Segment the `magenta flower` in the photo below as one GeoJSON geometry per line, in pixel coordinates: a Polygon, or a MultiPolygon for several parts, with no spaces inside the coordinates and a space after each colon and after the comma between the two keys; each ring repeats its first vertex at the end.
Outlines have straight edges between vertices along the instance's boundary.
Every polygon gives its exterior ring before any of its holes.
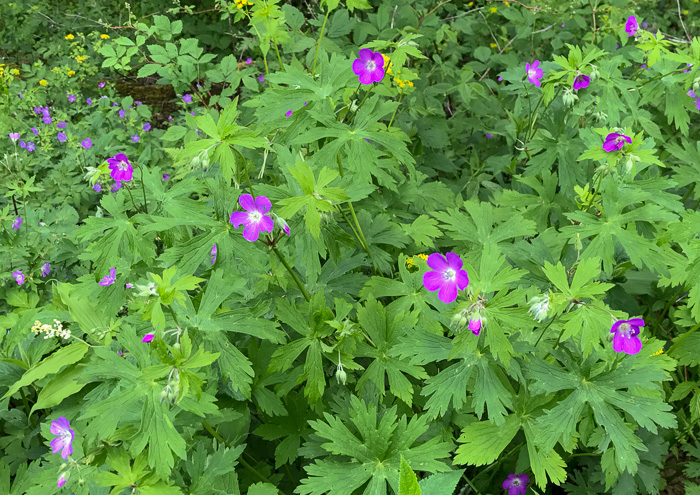
{"type": "Polygon", "coordinates": [[[629,354],[636,354],[642,349],[642,343],[638,336],[640,331],[639,328],[645,325],[643,318],[634,318],[629,320],[618,320],[612,325],[610,333],[614,333],[613,340],[613,349],[617,352],[623,352],[629,354]]]}
{"type": "Polygon", "coordinates": [[[530,481],[529,477],[524,474],[515,475],[514,473],[509,474],[507,479],[503,482],[502,486],[504,490],[508,490],[508,495],[524,495],[527,490],[527,485],[530,481]]]}
{"type": "Polygon", "coordinates": [[[114,283],[116,278],[116,269],[117,268],[113,267],[110,270],[110,274],[102,278],[102,279],[99,283],[99,285],[104,286],[108,286],[114,283]]]}
{"type": "Polygon", "coordinates": [[[137,134],[135,134],[131,136],[131,138],[132,142],[136,143],[139,142],[140,138],[137,134]]]}
{"type": "Polygon", "coordinates": [[[135,103],[134,104],[135,106],[139,106],[143,104],[144,103],[138,100],[137,100],[133,102],[135,103]]]}
{"type": "Polygon", "coordinates": [[[63,132],[59,132],[57,135],[58,140],[61,142],[65,142],[67,138],[66,134],[63,132]]]}
{"type": "Polygon", "coordinates": [[[526,63],[526,70],[528,81],[538,87],[542,86],[540,80],[543,76],[543,69],[539,67],[540,61],[536,60],[532,64],[526,63]]]}
{"type": "Polygon", "coordinates": [[[147,334],[142,338],[142,342],[146,343],[150,343],[154,338],[155,335],[153,334],[147,334]]]}
{"type": "Polygon", "coordinates": [[[65,128],[67,124],[66,123],[65,121],[59,121],[57,124],[57,128],[60,129],[61,129],[65,128]]]}
{"type": "Polygon", "coordinates": [[[100,82],[98,85],[98,86],[100,89],[104,88],[106,83],[103,81],[104,82],[100,82]]]}
{"type": "Polygon", "coordinates": [[[258,77],[258,79],[260,82],[264,82],[265,80],[264,76],[265,75],[261,74],[258,77]]]}
{"type": "Polygon", "coordinates": [[[448,304],[456,300],[458,294],[458,290],[465,290],[469,283],[468,275],[466,270],[462,269],[463,262],[459,256],[451,252],[447,252],[446,257],[439,253],[434,253],[428,256],[427,264],[434,271],[427,271],[423,277],[423,283],[425,288],[429,291],[433,292],[439,290],[438,296],[441,301],[448,304]]]}
{"type": "Polygon", "coordinates": [[[92,145],[91,139],[89,138],[85,138],[85,139],[81,141],[81,146],[85,149],[89,149],[92,145]]]}
{"type": "Polygon", "coordinates": [[[293,113],[292,110],[288,110],[285,114],[286,117],[291,117],[293,113]]]}
{"type": "Polygon", "coordinates": [[[477,316],[476,318],[470,318],[469,320],[468,327],[471,332],[475,335],[479,336],[482,325],[482,323],[481,318],[477,316]]]}
{"type": "Polygon", "coordinates": [[[20,133],[9,133],[9,135],[10,139],[14,142],[20,139],[20,133]]]}
{"type": "Polygon", "coordinates": [[[126,289],[132,289],[135,287],[130,283],[126,283],[125,286],[126,289]]]}
{"type": "Polygon", "coordinates": [[[41,269],[42,278],[45,278],[50,273],[51,269],[51,264],[47,262],[48,263],[43,264],[42,268],[41,269]]]}
{"type": "Polygon", "coordinates": [[[12,275],[15,279],[18,285],[22,285],[23,284],[25,280],[25,276],[22,272],[21,270],[16,270],[18,271],[12,272],[12,275]]]}
{"type": "Polygon", "coordinates": [[[214,244],[210,252],[210,253],[212,257],[211,263],[212,265],[215,263],[217,255],[217,246],[218,245],[214,244]]]}
{"type": "Polygon", "coordinates": [[[493,138],[493,134],[489,133],[486,133],[485,135],[487,139],[491,139],[493,138]]]}
{"type": "Polygon", "coordinates": [[[243,233],[243,237],[250,242],[254,242],[258,239],[260,231],[267,232],[272,232],[274,225],[273,219],[264,214],[270,211],[271,207],[271,202],[266,196],[259,196],[254,200],[250,194],[244,194],[239,197],[239,204],[247,211],[235,211],[231,214],[230,221],[237,230],[241,224],[246,225],[243,233]]]}
{"type": "Polygon", "coordinates": [[[248,66],[249,65],[253,62],[253,59],[251,58],[247,58],[245,62],[248,66]]]}
{"type": "Polygon", "coordinates": [[[88,105],[92,105],[92,103],[93,103],[91,98],[87,98],[86,101],[86,102],[88,105]]]}
{"type": "Polygon", "coordinates": [[[70,427],[69,421],[64,417],[60,417],[52,422],[50,429],[51,434],[59,436],[51,441],[50,445],[54,454],[61,451],[61,458],[66,459],[73,453],[72,443],[76,434],[70,427]]]}
{"type": "Polygon", "coordinates": [[[616,150],[620,150],[624,145],[625,141],[631,144],[632,141],[630,137],[628,136],[616,133],[611,133],[606,136],[603,146],[604,151],[609,152],[616,150]]]}
{"type": "Polygon", "coordinates": [[[26,149],[27,146],[25,141],[24,140],[20,140],[19,142],[20,148],[25,149],[26,149]]]}
{"type": "Polygon", "coordinates": [[[639,26],[636,17],[633,15],[627,19],[625,26],[625,32],[628,33],[628,37],[634,36],[639,28],[639,26]]]}
{"type": "Polygon", "coordinates": [[[35,144],[32,142],[28,142],[27,144],[27,148],[26,148],[28,152],[31,152],[35,150],[35,144]]]}
{"type": "Polygon", "coordinates": [[[19,229],[20,227],[23,222],[22,218],[18,217],[16,217],[13,221],[11,229],[19,229]]]}
{"type": "Polygon", "coordinates": [[[584,74],[578,74],[574,80],[572,87],[573,90],[577,90],[585,88],[589,86],[590,82],[590,77],[584,74]]]}
{"type": "Polygon", "coordinates": [[[185,94],[183,97],[183,101],[186,103],[191,103],[192,101],[192,95],[190,94],[185,94]]]}
{"type": "Polygon", "coordinates": [[[100,183],[98,181],[93,187],[93,189],[97,192],[101,192],[102,188],[100,183]]]}
{"type": "Polygon", "coordinates": [[[44,116],[43,119],[44,124],[48,125],[52,123],[52,119],[51,117],[47,115],[48,116],[44,116]]]}
{"type": "Polygon", "coordinates": [[[71,103],[76,101],[76,96],[71,94],[69,94],[67,98],[70,103],[71,101],[71,103]]]}
{"type": "Polygon", "coordinates": [[[35,127],[32,127],[31,130],[35,135],[36,136],[38,136],[39,132],[35,127]]]}
{"type": "Polygon", "coordinates": [[[162,179],[163,181],[167,181],[169,179],[170,175],[168,174],[164,174],[162,179]]]}
{"type": "Polygon", "coordinates": [[[111,192],[114,193],[119,190],[122,186],[122,184],[120,181],[116,181],[114,185],[111,188],[111,192]]]}
{"type": "Polygon", "coordinates": [[[382,56],[379,52],[373,52],[372,50],[365,48],[358,51],[359,58],[358,58],[353,61],[352,67],[353,71],[358,77],[361,84],[368,85],[382,80],[385,73],[383,65],[384,65],[384,60],[382,56]]]}
{"type": "Polygon", "coordinates": [[[142,127],[144,131],[150,131],[151,129],[151,124],[149,122],[145,122],[142,127]]]}
{"type": "Polygon", "coordinates": [[[59,477],[57,481],[57,485],[59,489],[61,487],[65,484],[69,477],[69,472],[67,471],[65,472],[63,472],[59,477]]]}
{"type": "Polygon", "coordinates": [[[127,157],[124,153],[120,153],[108,159],[109,167],[111,171],[111,176],[116,182],[125,181],[131,181],[133,176],[133,168],[127,157]]]}

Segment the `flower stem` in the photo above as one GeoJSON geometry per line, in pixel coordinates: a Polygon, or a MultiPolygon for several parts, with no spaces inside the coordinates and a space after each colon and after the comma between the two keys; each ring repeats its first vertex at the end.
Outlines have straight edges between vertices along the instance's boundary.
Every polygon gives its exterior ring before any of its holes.
{"type": "Polygon", "coordinates": [[[141,173],[141,181],[142,189],[144,204],[144,210],[147,215],[148,213],[145,186],[143,178],[143,170],[141,166],[139,164],[139,169],[141,173]]]}
{"type": "Polygon", "coordinates": [[[251,196],[255,199],[255,196],[249,174],[247,164],[247,162],[243,156],[238,150],[234,148],[234,149],[240,158],[244,165],[246,179],[250,192],[251,196]]]}
{"type": "Polygon", "coordinates": [[[138,209],[136,205],[131,191],[129,187],[127,186],[126,188],[131,198],[131,200],[135,210],[138,211],[138,209]]]}
{"type": "Polygon", "coordinates": [[[294,280],[308,303],[310,301],[310,297],[298,276],[294,271],[287,261],[283,254],[279,251],[277,247],[271,246],[273,251],[281,262],[283,264],[294,280]]]}
{"type": "Polygon", "coordinates": [[[273,41],[277,57],[279,63],[281,68],[282,72],[285,72],[282,61],[279,51],[277,43],[273,41]]]}
{"type": "Polygon", "coordinates": [[[400,95],[398,102],[399,103],[393,113],[389,123],[388,126],[389,129],[392,125],[395,117],[397,113],[397,111],[400,106],[400,104],[404,95],[403,91],[400,95]]]}
{"type": "Polygon", "coordinates": [[[700,323],[685,333],[681,335],[675,343],[670,347],[666,353],[669,354],[674,350],[686,339],[692,334],[699,329],[700,329],[700,323]]]}
{"type": "Polygon", "coordinates": [[[538,345],[541,339],[546,331],[556,319],[556,316],[552,318],[544,328],[542,331],[535,344],[535,348],[538,345]]]}
{"type": "Polygon", "coordinates": [[[370,89],[369,88],[366,92],[364,97],[351,116],[347,121],[348,125],[350,124],[356,115],[363,104],[364,104],[368,97],[370,93],[370,89]]]}
{"type": "Polygon", "coordinates": [[[592,206],[595,198],[599,193],[599,189],[601,185],[603,177],[603,174],[601,173],[596,187],[589,203],[584,212],[588,212],[588,211],[592,206]]]}
{"type": "Polygon", "coordinates": [[[320,47],[323,37],[325,29],[326,24],[330,13],[330,9],[328,9],[323,22],[322,27],[321,33],[317,45],[317,49],[315,55],[311,73],[313,77],[315,74],[315,69],[320,49],[320,47]]]}

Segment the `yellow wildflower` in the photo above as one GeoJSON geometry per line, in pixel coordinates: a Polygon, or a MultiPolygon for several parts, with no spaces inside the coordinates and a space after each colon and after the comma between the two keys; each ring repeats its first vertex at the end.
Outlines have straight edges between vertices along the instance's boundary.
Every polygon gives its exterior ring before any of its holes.
{"type": "Polygon", "coordinates": [[[47,82],[45,79],[43,79],[39,81],[39,84],[43,86],[47,86],[48,83],[47,82]]]}
{"type": "Polygon", "coordinates": [[[106,34],[102,34],[101,33],[100,38],[104,40],[106,39],[110,39],[110,36],[106,34]]]}
{"type": "Polygon", "coordinates": [[[78,63],[82,63],[85,59],[86,60],[87,57],[85,56],[79,56],[75,58],[78,63]]]}
{"type": "Polygon", "coordinates": [[[491,13],[496,13],[497,11],[497,7],[491,7],[490,10],[491,13]]]}
{"type": "Polygon", "coordinates": [[[428,256],[429,255],[423,254],[422,253],[420,254],[415,255],[415,257],[418,257],[422,259],[427,262],[428,256]]]}
{"type": "Polygon", "coordinates": [[[510,5],[511,4],[507,1],[504,2],[504,3],[506,7],[509,7],[510,5]]]}
{"type": "Polygon", "coordinates": [[[650,356],[650,357],[653,356],[659,355],[663,353],[664,352],[662,348],[661,350],[660,350],[656,352],[651,355],[650,356]]]}
{"type": "Polygon", "coordinates": [[[497,48],[497,44],[495,43],[490,43],[490,46],[493,50],[493,48],[497,48]]]}
{"type": "Polygon", "coordinates": [[[469,6],[467,7],[472,7],[474,3],[473,1],[471,3],[470,1],[467,5],[469,6]]]}
{"type": "Polygon", "coordinates": [[[688,15],[689,12],[686,8],[683,12],[684,15],[688,15]]]}
{"type": "Polygon", "coordinates": [[[408,87],[413,87],[414,85],[412,81],[407,81],[407,84],[410,86],[408,87]]]}
{"type": "Polygon", "coordinates": [[[413,258],[411,257],[406,259],[406,264],[407,268],[412,268],[410,267],[414,266],[413,258]]]}
{"type": "Polygon", "coordinates": [[[5,64],[0,64],[0,76],[2,76],[4,72],[4,68],[5,64]]]}
{"type": "Polygon", "coordinates": [[[10,3],[8,4],[10,7],[14,6],[14,3],[10,3]]]}
{"type": "Polygon", "coordinates": [[[76,72],[72,70],[69,70],[67,73],[68,77],[72,77],[76,72]]]}
{"type": "Polygon", "coordinates": [[[36,6],[31,7],[34,9],[38,9],[38,6],[34,5],[36,6]]]}
{"type": "Polygon", "coordinates": [[[19,75],[20,73],[21,72],[17,69],[12,69],[10,72],[14,75],[19,75]]]}
{"type": "Polygon", "coordinates": [[[72,34],[68,34],[65,38],[66,40],[70,40],[74,39],[74,36],[72,34]]]}

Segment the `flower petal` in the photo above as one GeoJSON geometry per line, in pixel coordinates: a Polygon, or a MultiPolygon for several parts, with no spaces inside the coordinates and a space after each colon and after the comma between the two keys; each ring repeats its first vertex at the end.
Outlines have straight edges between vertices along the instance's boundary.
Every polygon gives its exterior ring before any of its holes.
{"type": "Polygon", "coordinates": [[[365,62],[364,62],[360,59],[355,59],[352,64],[352,69],[355,74],[359,76],[365,73],[366,69],[365,66],[365,62]]]}
{"type": "Polygon", "coordinates": [[[254,211],[255,209],[255,203],[251,194],[242,194],[239,198],[239,202],[240,204],[245,210],[250,211],[254,211]]]}
{"type": "Polygon", "coordinates": [[[438,294],[439,299],[443,302],[447,304],[451,303],[456,300],[458,295],[457,286],[455,281],[445,281],[442,286],[438,294]]]}
{"type": "Polygon", "coordinates": [[[457,287],[460,289],[458,290],[462,290],[466,289],[469,283],[469,279],[466,270],[459,270],[456,274],[456,279],[457,287]]]}
{"type": "Polygon", "coordinates": [[[371,49],[365,48],[359,50],[358,55],[361,59],[365,62],[371,59],[374,54],[374,53],[371,49]]]}
{"type": "Polygon", "coordinates": [[[615,322],[614,322],[611,328],[610,334],[611,333],[617,333],[618,330],[621,324],[626,323],[626,320],[619,320],[615,322]]]}
{"type": "Polygon", "coordinates": [[[436,271],[427,271],[423,276],[423,285],[427,290],[432,292],[440,289],[444,282],[442,274],[436,271]]]}
{"type": "Polygon", "coordinates": [[[645,323],[643,319],[641,318],[633,318],[629,320],[626,321],[629,323],[634,326],[640,327],[644,327],[645,325],[645,323]]]}
{"type": "Polygon", "coordinates": [[[62,437],[57,437],[50,442],[50,446],[54,454],[58,452],[64,448],[65,439],[62,437]]]}
{"type": "Polygon", "coordinates": [[[263,215],[263,216],[258,224],[258,227],[260,231],[267,232],[272,232],[274,227],[274,222],[269,216],[263,215]]]}
{"type": "Polygon", "coordinates": [[[235,211],[231,214],[230,221],[233,225],[237,230],[241,224],[248,225],[249,223],[249,214],[245,212],[241,211],[235,211]]]}
{"type": "Polygon", "coordinates": [[[243,232],[243,237],[247,240],[251,242],[255,242],[259,237],[259,225],[256,223],[250,223],[246,225],[246,226],[243,232]]]}
{"type": "Polygon", "coordinates": [[[463,263],[462,259],[456,254],[452,252],[447,252],[446,257],[449,267],[450,268],[456,271],[462,269],[463,263]]]}
{"type": "Polygon", "coordinates": [[[434,253],[429,255],[427,259],[427,263],[429,267],[435,270],[443,271],[449,268],[449,265],[445,257],[440,253],[434,253]]]}
{"type": "Polygon", "coordinates": [[[642,341],[637,337],[631,337],[629,338],[624,338],[623,347],[623,352],[632,355],[639,353],[642,347],[642,341]]]}
{"type": "Polygon", "coordinates": [[[264,214],[265,213],[269,212],[271,208],[271,203],[269,199],[265,196],[259,196],[255,198],[255,206],[258,211],[264,214]]]}

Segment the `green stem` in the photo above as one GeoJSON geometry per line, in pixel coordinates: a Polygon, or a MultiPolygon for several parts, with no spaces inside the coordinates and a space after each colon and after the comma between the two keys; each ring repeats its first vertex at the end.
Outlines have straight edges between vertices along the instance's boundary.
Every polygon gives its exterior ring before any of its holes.
{"type": "Polygon", "coordinates": [[[679,337],[677,341],[666,351],[667,354],[671,354],[681,343],[696,331],[700,328],[700,324],[699,324],[694,327],[679,337]]]}
{"type": "Polygon", "coordinates": [[[535,344],[535,348],[538,345],[544,334],[551,324],[556,320],[556,316],[552,318],[544,328],[542,331],[535,344]]]}
{"type": "Polygon", "coordinates": [[[138,211],[138,209],[136,205],[131,191],[129,187],[126,187],[127,190],[129,194],[133,205],[135,210],[138,211]]]}
{"type": "Polygon", "coordinates": [[[278,48],[278,46],[276,42],[273,42],[274,44],[275,49],[278,61],[281,69],[284,73],[285,71],[278,48]]]}
{"type": "MultiPolygon", "coordinates": [[[[533,121],[532,121],[528,136],[528,141],[530,141],[533,137],[539,127],[535,128],[535,124],[537,120],[537,116],[533,114],[533,121]]],[[[545,115],[548,109],[551,104],[557,97],[564,85],[560,85],[559,89],[550,102],[547,104],[542,113],[541,116],[545,115]]],[[[535,114],[543,98],[544,93],[535,109],[535,114]]]]}
{"type": "Polygon", "coordinates": [[[556,341],[552,349],[549,350],[542,359],[544,360],[545,359],[550,356],[553,351],[557,348],[566,327],[562,327],[562,328],[556,341]]]}
{"type": "MultiPolygon", "coordinates": [[[[362,245],[362,246],[368,255],[370,260],[374,261],[370,251],[365,237],[355,213],[353,205],[351,201],[348,201],[348,205],[351,215],[352,216],[357,230],[356,234],[362,245]]],[[[344,174],[342,166],[342,162],[340,158],[339,154],[336,155],[340,176],[344,178],[344,174]]]]}
{"type": "Polygon", "coordinates": [[[330,9],[328,9],[323,22],[322,27],[321,33],[317,45],[317,49],[315,55],[311,73],[313,77],[315,74],[315,68],[317,63],[317,59],[319,54],[320,48],[324,33],[326,24],[330,13],[330,9]]]}
{"type": "Polygon", "coordinates": [[[681,200],[681,203],[684,204],[687,199],[693,191],[695,187],[696,183],[697,182],[694,182],[684,195],[681,200]]]}
{"type": "MultiPolygon", "coordinates": [[[[358,112],[361,107],[365,102],[367,99],[370,93],[370,89],[368,89],[365,94],[365,95],[363,99],[357,107],[354,112],[348,120],[347,123],[350,124],[358,112]]],[[[371,84],[374,85],[374,83],[371,84]]]]}
{"type": "Polygon", "coordinates": [[[603,174],[601,173],[596,187],[591,198],[588,205],[584,211],[584,212],[588,212],[588,211],[592,206],[596,196],[599,194],[599,190],[602,182],[603,176],[603,174]]]}
{"type": "Polygon", "coordinates": [[[144,210],[147,215],[148,213],[145,186],[143,178],[143,170],[141,166],[139,164],[139,169],[141,173],[141,180],[142,190],[144,205],[144,210]]]}
{"type": "Polygon", "coordinates": [[[285,267],[292,277],[296,283],[303,295],[307,302],[310,302],[310,297],[298,276],[294,271],[287,261],[283,254],[279,251],[277,247],[272,246],[272,251],[276,254],[278,258],[285,267]]]}
{"type": "Polygon", "coordinates": [[[463,474],[462,477],[476,494],[477,495],[481,495],[481,493],[472,483],[466,475],[467,474],[463,474]]]}
{"type": "Polygon", "coordinates": [[[243,156],[240,152],[240,151],[234,148],[234,149],[240,158],[244,165],[246,179],[250,192],[251,196],[255,199],[255,195],[253,191],[253,189],[247,165],[247,162],[243,156]]]}
{"type": "Polygon", "coordinates": [[[389,123],[388,126],[389,129],[391,127],[395,117],[397,113],[397,111],[400,106],[400,104],[404,95],[404,93],[401,93],[399,98],[398,103],[399,103],[393,113],[389,123]]]}

